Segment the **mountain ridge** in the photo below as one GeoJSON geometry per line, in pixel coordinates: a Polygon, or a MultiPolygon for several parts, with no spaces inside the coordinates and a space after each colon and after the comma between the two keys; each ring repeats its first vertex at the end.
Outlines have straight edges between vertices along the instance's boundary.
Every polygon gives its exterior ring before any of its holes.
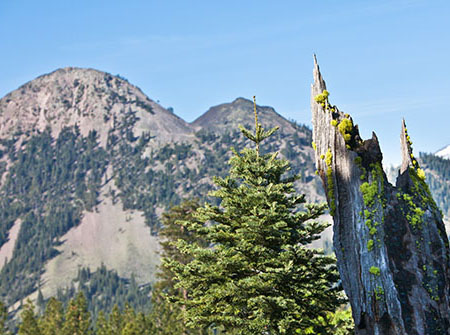
{"type": "MultiPolygon", "coordinates": [[[[17,309],[20,301],[28,297],[36,300],[39,290],[46,299],[62,290],[69,295],[74,293],[71,287],[85,287],[89,282],[72,282],[80,278],[80,270],[121,279],[126,287],[132,278],[140,285],[146,285],[154,280],[157,262],[159,218],[162,212],[187,197],[197,197],[206,200],[208,191],[212,189],[212,176],[226,176],[231,147],[241,150],[247,143],[237,128],[238,124],[254,126],[253,101],[242,98],[210,108],[205,119],[190,124],[150,99],[138,88],[121,78],[98,70],[67,67],[38,77],[0,99],[0,251],[8,260],[2,266],[0,272],[0,299],[17,309]],[[220,113],[220,117],[211,117],[211,112],[220,113]],[[13,255],[7,247],[14,243],[13,255]],[[109,271],[115,271],[115,275],[108,275],[109,271]],[[17,231],[17,240],[12,241],[17,231]]],[[[299,173],[303,176],[296,184],[296,189],[307,194],[310,201],[323,201],[323,195],[314,178],[310,128],[286,120],[271,107],[257,106],[263,126],[280,126],[280,130],[260,148],[263,152],[278,151],[292,162],[292,173],[299,173]]],[[[121,303],[112,299],[107,304],[121,303]]],[[[101,292],[91,293],[91,298],[101,292]]]]}
{"type": "Polygon", "coordinates": [[[140,119],[135,130],[136,135],[140,135],[144,130],[157,133],[163,142],[183,139],[192,132],[191,126],[181,118],[170,112],[149,98],[137,87],[123,79],[105,72],[96,70],[71,67],[66,67],[38,77],[26,83],[3,97],[0,101],[0,137],[10,136],[18,131],[27,132],[43,131],[48,125],[52,128],[52,134],[57,135],[63,127],[68,126],[78,125],[85,137],[92,128],[100,131],[101,142],[105,144],[107,128],[112,128],[117,118],[130,109],[134,110],[140,119]]]}

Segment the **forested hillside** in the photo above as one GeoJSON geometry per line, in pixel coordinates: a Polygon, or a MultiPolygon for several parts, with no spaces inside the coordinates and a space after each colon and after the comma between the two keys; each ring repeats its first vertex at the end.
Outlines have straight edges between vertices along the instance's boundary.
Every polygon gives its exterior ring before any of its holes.
{"type": "Polygon", "coordinates": [[[446,217],[450,219],[450,160],[432,154],[420,153],[420,159],[421,165],[425,171],[427,179],[426,180],[433,195],[433,197],[437,204],[441,209],[446,217]]]}
{"type": "MultiPolygon", "coordinates": [[[[252,124],[253,102],[242,98],[213,108],[191,125],[186,123],[148,98],[138,89],[121,78],[97,71],[69,68],[59,70],[28,83],[0,100],[0,257],[2,261],[0,275],[0,299],[16,310],[28,296],[42,304],[55,294],[63,301],[68,301],[78,289],[84,292],[90,309],[95,315],[100,308],[108,312],[115,303],[123,307],[126,302],[138,310],[148,307],[149,284],[154,280],[158,262],[160,214],[185,198],[195,197],[204,202],[211,187],[212,176],[225,176],[232,147],[241,150],[247,142],[238,129],[238,124],[252,124]]],[[[296,189],[306,193],[310,201],[323,201],[323,196],[314,177],[310,129],[283,118],[271,108],[258,106],[262,121],[269,126],[280,126],[280,131],[262,148],[262,152],[278,151],[292,162],[291,174],[300,173],[301,179],[296,182],[296,189]]]]}

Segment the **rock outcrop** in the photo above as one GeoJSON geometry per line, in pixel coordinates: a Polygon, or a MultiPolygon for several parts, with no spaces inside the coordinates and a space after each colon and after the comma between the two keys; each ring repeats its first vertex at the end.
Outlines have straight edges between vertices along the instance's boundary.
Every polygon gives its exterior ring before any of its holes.
{"type": "Polygon", "coordinates": [[[343,286],[351,304],[356,334],[421,334],[450,334],[450,285],[449,244],[441,214],[434,201],[424,180],[425,176],[412,152],[411,142],[404,120],[401,133],[402,166],[395,187],[389,183],[382,169],[382,155],[376,135],[372,133],[372,139],[362,140],[357,127],[350,116],[329,103],[327,88],[315,59],[314,80],[312,87],[311,105],[313,120],[313,144],[316,154],[316,165],[327,195],[327,199],[334,222],[334,248],[343,286]]]}

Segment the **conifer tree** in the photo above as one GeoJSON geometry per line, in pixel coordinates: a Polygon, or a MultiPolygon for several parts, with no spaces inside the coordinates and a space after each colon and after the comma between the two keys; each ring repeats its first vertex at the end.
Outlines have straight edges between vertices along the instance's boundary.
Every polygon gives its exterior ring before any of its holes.
{"type": "Polygon", "coordinates": [[[127,305],[123,313],[123,326],[122,330],[121,335],[152,335],[154,334],[152,325],[143,313],[136,314],[133,309],[128,306],[127,305]]]}
{"type": "Polygon", "coordinates": [[[117,304],[115,304],[110,314],[109,315],[108,320],[109,334],[112,335],[121,335],[122,330],[123,326],[123,316],[117,304]]]}
{"type": "Polygon", "coordinates": [[[38,292],[38,294],[36,302],[36,305],[38,310],[38,314],[41,315],[45,309],[45,300],[42,293],[41,289],[39,287],[38,292]]]}
{"type": "Polygon", "coordinates": [[[90,314],[87,310],[87,303],[85,297],[81,291],[76,297],[70,301],[66,311],[65,320],[62,335],[87,335],[91,334],[90,323],[90,314]]]}
{"type": "Polygon", "coordinates": [[[96,324],[96,335],[110,335],[109,325],[107,321],[103,310],[102,309],[99,313],[96,324]]]}
{"type": "Polygon", "coordinates": [[[256,148],[245,148],[239,153],[233,150],[229,177],[213,179],[218,189],[210,193],[221,200],[220,207],[206,204],[193,214],[194,220],[183,221],[183,226],[209,243],[208,247],[195,242],[189,243],[183,240],[177,241],[177,249],[193,260],[186,264],[175,259],[165,258],[162,264],[176,275],[177,286],[190,292],[188,297],[178,297],[179,304],[185,306],[184,315],[189,326],[221,325],[228,331],[233,331],[237,334],[298,334],[317,333],[315,329],[323,328],[320,319],[336,309],[342,302],[340,293],[337,289],[338,274],[332,257],[324,256],[321,251],[307,247],[328,225],[315,221],[324,211],[326,205],[305,204],[305,195],[295,194],[293,182],[299,177],[282,178],[290,169],[288,161],[276,158],[278,153],[260,154],[259,147],[262,141],[270,137],[278,128],[265,131],[258,122],[255,105],[255,133],[240,126],[243,135],[254,143],[256,148]]]}
{"type": "MultiPolygon", "coordinates": [[[[184,321],[182,315],[183,306],[170,301],[177,297],[187,298],[188,292],[183,288],[175,288],[176,281],[175,275],[170,268],[162,265],[158,274],[159,281],[154,286],[152,296],[153,307],[152,308],[152,317],[155,323],[156,334],[204,334],[204,330],[187,329],[184,321]]],[[[163,227],[160,231],[162,251],[162,257],[170,258],[182,264],[186,264],[192,261],[192,257],[182,253],[175,247],[174,243],[180,239],[189,244],[195,242],[201,245],[206,245],[198,236],[193,234],[180,224],[181,221],[189,220],[190,221],[194,220],[192,214],[200,207],[198,200],[192,199],[183,201],[180,205],[174,206],[168,211],[164,213],[162,219],[163,227]]]]}
{"type": "Polygon", "coordinates": [[[28,299],[23,307],[23,309],[21,315],[22,322],[19,326],[19,329],[18,334],[21,335],[41,335],[41,333],[40,329],[38,325],[37,317],[34,311],[34,306],[32,302],[28,299]]]}
{"type": "Polygon", "coordinates": [[[61,334],[63,328],[64,320],[64,310],[61,302],[53,297],[48,300],[48,302],[43,315],[39,320],[39,326],[41,330],[42,335],[57,335],[61,334]]]}
{"type": "Polygon", "coordinates": [[[6,325],[8,318],[8,311],[6,307],[3,302],[0,301],[0,335],[5,335],[9,334],[9,332],[6,325]]]}

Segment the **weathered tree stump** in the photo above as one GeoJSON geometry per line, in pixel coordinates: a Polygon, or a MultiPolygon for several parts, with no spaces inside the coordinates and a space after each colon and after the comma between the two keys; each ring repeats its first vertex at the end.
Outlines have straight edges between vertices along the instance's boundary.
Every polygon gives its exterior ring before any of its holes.
{"type": "Polygon", "coordinates": [[[322,78],[315,58],[314,83],[312,87],[311,105],[313,120],[313,144],[316,154],[316,165],[327,195],[327,199],[334,222],[334,248],[343,286],[351,304],[356,334],[404,334],[413,335],[450,334],[450,319],[449,296],[450,283],[449,260],[449,244],[442,218],[442,214],[436,205],[425,182],[425,176],[412,153],[411,141],[403,120],[401,135],[402,166],[395,187],[389,183],[382,168],[382,155],[376,135],[367,140],[362,140],[352,118],[329,103],[325,82],[322,78]]]}

